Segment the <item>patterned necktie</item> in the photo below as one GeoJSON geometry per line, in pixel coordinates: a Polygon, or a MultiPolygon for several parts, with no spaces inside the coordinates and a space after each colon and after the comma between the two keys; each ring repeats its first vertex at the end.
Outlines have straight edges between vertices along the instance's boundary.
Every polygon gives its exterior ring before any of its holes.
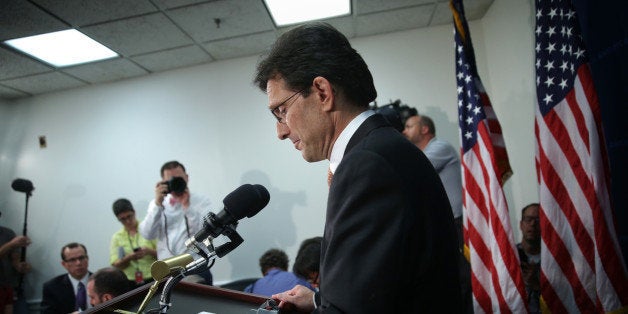
{"type": "Polygon", "coordinates": [[[79,282],[78,285],[76,297],[76,310],[81,311],[85,310],[87,309],[86,302],[86,290],[84,284],[81,282],[79,282]]]}
{"type": "Polygon", "coordinates": [[[330,186],[333,178],[333,174],[330,168],[328,168],[328,174],[327,178],[328,186],[330,186]]]}

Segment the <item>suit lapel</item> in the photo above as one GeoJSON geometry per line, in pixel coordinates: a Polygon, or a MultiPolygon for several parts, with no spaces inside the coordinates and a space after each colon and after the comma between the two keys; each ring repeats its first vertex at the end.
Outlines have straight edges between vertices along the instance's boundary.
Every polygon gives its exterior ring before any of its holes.
{"type": "Polygon", "coordinates": [[[68,307],[71,303],[72,304],[72,308],[73,310],[76,302],[76,296],[74,292],[74,288],[70,279],[69,278],[69,274],[67,274],[63,276],[62,283],[63,286],[60,292],[64,294],[64,299],[67,300],[68,307]]]}

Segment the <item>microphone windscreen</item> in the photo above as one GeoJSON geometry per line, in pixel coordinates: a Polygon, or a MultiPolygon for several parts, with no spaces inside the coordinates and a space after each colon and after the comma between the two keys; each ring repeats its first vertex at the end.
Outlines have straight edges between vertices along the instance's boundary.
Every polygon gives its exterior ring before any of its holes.
{"type": "Polygon", "coordinates": [[[19,192],[30,193],[34,188],[32,182],[28,180],[18,178],[13,181],[11,186],[14,190],[19,192]]]}
{"type": "Polygon", "coordinates": [[[264,186],[257,184],[253,185],[249,184],[244,184],[226,196],[223,200],[224,207],[236,221],[246,217],[252,217],[268,204],[270,197],[268,190],[264,186]]]}

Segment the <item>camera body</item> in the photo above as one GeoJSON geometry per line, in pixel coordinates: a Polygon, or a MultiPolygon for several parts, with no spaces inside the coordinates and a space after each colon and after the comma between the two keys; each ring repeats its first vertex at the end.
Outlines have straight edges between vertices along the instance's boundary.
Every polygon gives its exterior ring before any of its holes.
{"type": "Polygon", "coordinates": [[[182,193],[186,190],[187,186],[186,182],[184,178],[175,176],[170,179],[170,180],[166,181],[167,187],[167,193],[181,194],[182,193]]]}
{"type": "Polygon", "coordinates": [[[401,100],[398,100],[382,106],[378,107],[376,103],[370,106],[370,110],[371,109],[378,113],[382,114],[391,125],[400,132],[403,132],[405,125],[406,120],[410,117],[418,114],[417,110],[406,105],[401,103],[401,100]]]}

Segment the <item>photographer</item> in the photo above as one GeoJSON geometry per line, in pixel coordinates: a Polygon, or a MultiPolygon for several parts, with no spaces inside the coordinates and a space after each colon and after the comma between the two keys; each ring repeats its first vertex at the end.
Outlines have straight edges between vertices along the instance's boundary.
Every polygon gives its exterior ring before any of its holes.
{"type": "Polygon", "coordinates": [[[132,282],[134,287],[144,284],[152,279],[150,268],[157,256],[155,240],[147,240],[138,233],[138,224],[133,206],[129,200],[122,198],[115,201],[112,206],[114,215],[123,226],[123,228],[112,235],[110,249],[110,262],[112,266],[124,272],[128,280],[132,282]]]}
{"type": "MultiPolygon", "coordinates": [[[[177,161],[169,161],[163,165],[160,172],[162,180],[155,185],[155,199],[149,203],[148,211],[146,216],[139,226],[141,235],[147,239],[157,239],[157,258],[161,260],[187,252],[186,251],[185,241],[202,229],[203,221],[203,213],[209,210],[211,203],[208,198],[190,193],[187,185],[189,178],[184,166],[177,161]]],[[[201,274],[206,284],[212,284],[212,276],[208,270],[205,274],[201,274]]]]}

